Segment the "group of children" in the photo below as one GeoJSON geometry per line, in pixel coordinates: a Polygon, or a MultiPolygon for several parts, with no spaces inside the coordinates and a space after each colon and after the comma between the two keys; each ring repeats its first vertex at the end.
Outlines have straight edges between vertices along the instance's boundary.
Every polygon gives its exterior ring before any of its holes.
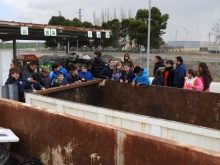
{"type": "MultiPolygon", "coordinates": [[[[55,63],[52,64],[52,70],[50,71],[48,67],[44,66],[40,73],[36,72],[38,67],[38,63],[36,61],[32,61],[28,64],[21,70],[17,62],[13,61],[11,64],[11,68],[9,72],[9,76],[5,84],[5,85],[16,84],[18,85],[19,97],[19,101],[24,102],[24,92],[33,92],[39,90],[44,90],[48,88],[62,86],[67,85],[73,83],[77,83],[92,80],[95,78],[100,78],[112,80],[117,81],[121,83],[130,83],[134,87],[143,84],[149,85],[150,83],[148,72],[145,68],[141,68],[137,63],[133,63],[128,53],[125,54],[121,61],[116,63],[113,59],[109,60],[107,65],[102,61],[101,56],[101,52],[97,51],[94,54],[95,57],[89,72],[86,65],[78,65],[70,64],[68,71],[64,68],[63,68],[61,64],[55,63]]],[[[152,81],[152,85],[159,85],[163,86],[178,87],[174,84],[182,84],[182,88],[196,90],[202,90],[204,91],[208,89],[212,80],[212,78],[206,64],[201,63],[199,67],[200,79],[197,78],[196,73],[192,68],[186,71],[186,67],[182,64],[183,60],[179,59],[175,62],[177,66],[175,70],[173,66],[174,62],[171,60],[167,60],[166,65],[161,61],[161,57],[156,56],[157,60],[155,60],[154,76],[155,76],[154,80],[152,81]],[[185,75],[187,77],[184,79],[185,75]]]]}

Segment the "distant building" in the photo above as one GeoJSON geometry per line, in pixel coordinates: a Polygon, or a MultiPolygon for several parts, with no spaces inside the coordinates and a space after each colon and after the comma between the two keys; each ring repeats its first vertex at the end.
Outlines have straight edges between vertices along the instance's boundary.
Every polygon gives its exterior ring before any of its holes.
{"type": "Polygon", "coordinates": [[[168,47],[172,47],[172,49],[179,49],[181,48],[186,51],[186,50],[189,51],[208,51],[208,47],[211,45],[214,45],[214,42],[198,41],[168,41],[167,47],[168,45],[168,47]]]}

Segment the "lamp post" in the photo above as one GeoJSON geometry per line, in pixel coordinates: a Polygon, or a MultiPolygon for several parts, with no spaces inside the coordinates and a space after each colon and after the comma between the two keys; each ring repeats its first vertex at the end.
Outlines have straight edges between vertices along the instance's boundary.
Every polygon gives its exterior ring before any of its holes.
{"type": "Polygon", "coordinates": [[[149,11],[148,26],[148,32],[147,47],[147,69],[149,73],[149,61],[150,47],[150,34],[151,20],[151,0],[149,0],[149,11]]]}
{"type": "MultiPolygon", "coordinates": [[[[188,31],[185,27],[184,29],[186,30],[187,34],[186,42],[185,47],[187,47],[188,37],[188,31]]],[[[187,48],[186,50],[186,56],[187,54],[187,48]]]]}

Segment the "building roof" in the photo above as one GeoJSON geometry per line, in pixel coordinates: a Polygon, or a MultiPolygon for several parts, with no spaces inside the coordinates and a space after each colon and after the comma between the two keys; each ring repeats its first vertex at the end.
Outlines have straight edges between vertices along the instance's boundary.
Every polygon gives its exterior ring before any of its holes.
{"type": "Polygon", "coordinates": [[[94,37],[95,35],[96,32],[101,32],[101,34],[107,32],[111,32],[111,30],[107,29],[86,28],[82,27],[65,26],[57,25],[38,24],[32,23],[26,23],[10,21],[4,21],[0,20],[0,37],[3,41],[7,41],[15,39],[24,40],[44,40],[48,39],[65,38],[69,38],[84,37],[88,37],[88,31],[92,31],[94,37]],[[45,28],[52,29],[56,29],[57,36],[45,36],[44,34],[44,30],[45,28]],[[28,27],[28,35],[21,35],[21,27],[28,27]]]}

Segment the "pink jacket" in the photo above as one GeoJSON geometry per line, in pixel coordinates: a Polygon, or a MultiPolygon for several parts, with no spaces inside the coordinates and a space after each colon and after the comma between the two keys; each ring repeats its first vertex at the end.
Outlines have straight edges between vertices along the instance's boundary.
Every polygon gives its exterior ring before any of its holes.
{"type": "Polygon", "coordinates": [[[189,80],[186,76],[185,78],[184,87],[182,88],[191,90],[202,91],[203,89],[203,84],[201,79],[197,77],[195,77],[194,82],[193,80],[192,84],[186,82],[189,80]]]}

